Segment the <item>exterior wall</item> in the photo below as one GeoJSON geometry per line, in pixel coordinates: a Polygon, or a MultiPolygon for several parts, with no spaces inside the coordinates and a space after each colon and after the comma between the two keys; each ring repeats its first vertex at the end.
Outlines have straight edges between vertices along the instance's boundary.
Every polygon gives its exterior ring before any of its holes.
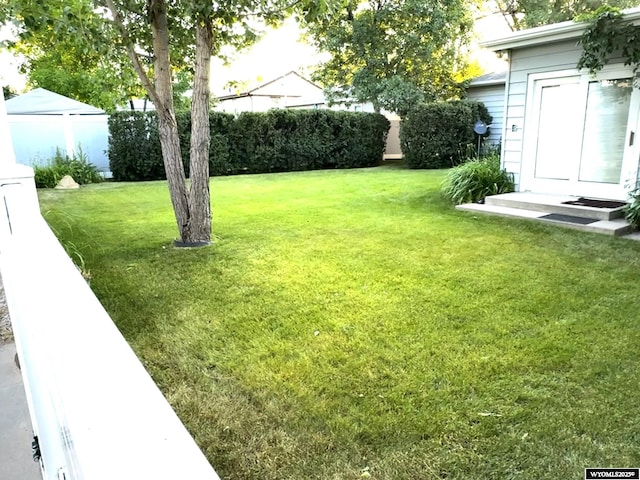
{"type": "Polygon", "coordinates": [[[530,74],[575,69],[582,51],[574,39],[561,42],[531,47],[519,48],[510,52],[510,73],[508,79],[505,115],[505,125],[502,148],[502,160],[505,168],[514,174],[517,190],[519,187],[522,162],[523,139],[528,80],[530,74]]]}
{"type": "Polygon", "coordinates": [[[213,109],[213,110],[227,113],[238,114],[242,112],[264,112],[274,108],[283,108],[287,97],[252,96],[238,97],[220,101],[213,109]]]}
{"type": "Polygon", "coordinates": [[[0,165],[13,164],[16,162],[11,137],[8,121],[8,117],[6,112],[6,108],[3,95],[0,95],[0,165]]]}
{"type": "Polygon", "coordinates": [[[277,80],[267,83],[261,87],[254,89],[251,93],[254,95],[278,96],[301,97],[310,97],[322,95],[322,89],[308,81],[294,74],[288,74],[277,80]]]}
{"type": "Polygon", "coordinates": [[[467,99],[484,103],[493,119],[490,129],[490,134],[486,141],[486,144],[493,145],[500,145],[503,134],[504,118],[504,110],[505,88],[504,84],[499,85],[481,86],[472,86],[467,89],[467,99]]]}
{"type": "Polygon", "coordinates": [[[390,123],[390,129],[388,133],[384,155],[384,159],[392,160],[393,159],[401,159],[403,156],[401,147],[399,134],[400,130],[400,119],[389,119],[390,123]]]}
{"type": "Polygon", "coordinates": [[[87,155],[89,161],[97,167],[99,171],[109,172],[109,162],[106,152],[108,148],[108,115],[70,115],[66,116],[60,115],[9,115],[8,120],[17,163],[32,166],[36,164],[43,164],[55,155],[57,147],[64,154],[71,154],[79,145],[87,155]]]}

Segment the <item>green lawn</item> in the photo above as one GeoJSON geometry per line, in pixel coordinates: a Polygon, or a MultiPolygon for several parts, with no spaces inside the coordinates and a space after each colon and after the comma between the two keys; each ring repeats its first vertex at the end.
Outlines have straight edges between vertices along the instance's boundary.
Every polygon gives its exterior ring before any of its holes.
{"type": "Polygon", "coordinates": [[[92,287],[223,479],[440,479],[583,478],[585,466],[640,467],[639,349],[640,341],[640,243],[535,224],[457,212],[440,200],[438,189],[444,173],[387,168],[212,178],[215,245],[201,250],[176,250],[170,245],[177,232],[164,182],[92,185],[77,191],[40,191],[42,210],[60,237],[80,251],[92,275],[92,287]]]}

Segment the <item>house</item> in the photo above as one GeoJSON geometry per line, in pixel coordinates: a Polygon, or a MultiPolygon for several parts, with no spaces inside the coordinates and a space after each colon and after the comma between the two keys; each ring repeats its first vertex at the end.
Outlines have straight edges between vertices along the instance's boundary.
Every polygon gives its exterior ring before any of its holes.
{"type": "MultiPolygon", "coordinates": [[[[621,60],[613,60],[593,77],[588,71],[576,69],[582,51],[579,41],[587,23],[564,22],[518,32],[484,43],[484,47],[508,56],[509,66],[505,81],[505,112],[502,133],[502,162],[504,167],[514,174],[517,191],[619,200],[625,200],[628,191],[636,185],[639,165],[640,139],[638,135],[640,106],[640,89],[634,87],[634,66],[625,66],[621,60]]],[[[640,7],[624,11],[624,19],[640,25],[640,7]]]]}
{"type": "Polygon", "coordinates": [[[485,141],[485,145],[491,145],[500,146],[502,137],[504,121],[505,83],[507,75],[505,71],[489,73],[475,78],[470,81],[466,90],[467,99],[481,102],[486,106],[493,119],[490,128],[489,135],[485,141]]]}
{"type": "Polygon", "coordinates": [[[109,173],[109,163],[106,153],[108,146],[108,117],[103,110],[41,88],[37,88],[29,92],[6,101],[6,107],[11,136],[17,162],[26,165],[42,164],[55,155],[58,148],[63,154],[73,155],[80,146],[91,162],[102,172],[109,173]]]}
{"type": "Polygon", "coordinates": [[[260,112],[275,108],[283,108],[291,102],[301,98],[323,98],[322,88],[293,71],[245,91],[230,94],[217,97],[218,103],[213,110],[237,114],[241,112],[260,112]]]}

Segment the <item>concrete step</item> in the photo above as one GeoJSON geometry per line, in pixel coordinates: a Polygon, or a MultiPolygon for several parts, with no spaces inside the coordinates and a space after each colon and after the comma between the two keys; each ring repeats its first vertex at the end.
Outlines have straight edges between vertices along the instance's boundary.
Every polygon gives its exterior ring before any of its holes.
{"type": "Polygon", "coordinates": [[[458,210],[516,218],[540,221],[568,228],[584,231],[605,234],[615,236],[621,236],[631,233],[633,229],[625,219],[621,218],[610,220],[602,220],[594,218],[572,216],[564,217],[557,217],[557,212],[542,211],[488,204],[477,204],[466,204],[455,206],[458,210]],[[591,223],[581,223],[586,218],[591,223]],[[553,216],[546,218],[549,215],[553,216]]]}
{"type": "Polygon", "coordinates": [[[563,195],[548,195],[525,192],[517,192],[513,193],[503,194],[486,197],[485,201],[487,205],[497,206],[536,211],[566,215],[591,219],[606,220],[608,221],[624,217],[624,207],[612,208],[599,208],[566,204],[567,201],[576,201],[578,197],[563,195]]]}

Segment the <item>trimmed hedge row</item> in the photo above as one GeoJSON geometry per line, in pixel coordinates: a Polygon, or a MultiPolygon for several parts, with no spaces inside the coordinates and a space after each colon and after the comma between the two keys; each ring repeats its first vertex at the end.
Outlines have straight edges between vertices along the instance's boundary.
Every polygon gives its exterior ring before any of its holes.
{"type": "Polygon", "coordinates": [[[400,136],[401,146],[407,165],[411,168],[443,168],[457,165],[474,156],[477,145],[477,137],[474,131],[474,126],[477,120],[481,119],[487,124],[491,124],[492,118],[483,103],[465,100],[460,101],[440,102],[420,105],[413,109],[401,123],[400,136]]]}
{"type": "MultiPolygon", "coordinates": [[[[383,155],[389,123],[385,117],[377,114],[319,110],[273,110],[263,113],[243,113],[237,116],[213,111],[210,116],[211,140],[209,163],[211,175],[226,175],[244,173],[263,173],[320,169],[368,167],[378,165],[383,155]]],[[[152,180],[165,178],[155,112],[118,112],[109,118],[109,155],[111,171],[116,181],[152,180]]],[[[188,175],[188,165],[190,134],[190,120],[189,111],[177,116],[178,125],[185,170],[188,175]]]]}

